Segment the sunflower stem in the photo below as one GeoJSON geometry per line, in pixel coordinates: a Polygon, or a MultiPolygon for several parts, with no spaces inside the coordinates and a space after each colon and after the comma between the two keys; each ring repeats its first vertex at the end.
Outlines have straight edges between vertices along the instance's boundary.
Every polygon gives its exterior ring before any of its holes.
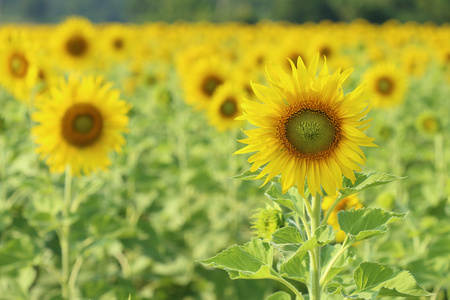
{"type": "Polygon", "coordinates": [[[438,175],[437,182],[438,200],[440,201],[443,196],[444,198],[445,192],[446,174],[445,169],[445,165],[444,144],[443,134],[440,132],[435,135],[434,140],[434,148],[435,168],[438,175]]]}
{"type": "MultiPolygon", "coordinates": [[[[320,300],[320,295],[321,291],[320,284],[320,246],[318,246],[313,249],[310,252],[310,300],[320,300]]],[[[317,197],[312,197],[312,213],[310,214],[311,224],[311,234],[313,235],[315,231],[320,225],[321,200],[322,200],[320,195],[317,195],[317,197]]]]}
{"type": "Polygon", "coordinates": [[[69,239],[70,231],[69,214],[71,198],[71,193],[72,177],[71,170],[70,166],[67,166],[65,174],[64,195],[63,203],[61,209],[62,219],[62,223],[59,236],[60,237],[61,257],[61,273],[62,297],[65,299],[70,299],[71,295],[71,291],[69,283],[69,279],[70,265],[69,261],[70,245],[69,239]]]}

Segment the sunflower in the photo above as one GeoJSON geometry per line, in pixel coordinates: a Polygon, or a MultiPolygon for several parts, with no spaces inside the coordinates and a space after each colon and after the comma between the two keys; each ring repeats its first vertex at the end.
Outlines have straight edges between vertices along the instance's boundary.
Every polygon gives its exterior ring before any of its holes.
{"type": "Polygon", "coordinates": [[[400,104],[403,100],[407,86],[407,75],[405,74],[392,63],[380,63],[367,70],[364,76],[364,80],[367,84],[367,90],[373,98],[373,103],[374,107],[385,108],[391,107],[400,104]]]}
{"type": "Polygon", "coordinates": [[[32,55],[31,53],[35,50],[28,40],[23,35],[18,32],[14,32],[7,38],[0,40],[0,83],[3,87],[14,95],[16,99],[24,102],[28,102],[30,98],[30,93],[34,83],[32,55]]]}
{"type": "Polygon", "coordinates": [[[241,124],[242,121],[235,120],[238,116],[242,115],[241,100],[245,96],[245,91],[242,86],[231,82],[225,82],[222,86],[218,87],[211,101],[211,103],[208,109],[208,116],[210,124],[216,127],[219,131],[223,131],[237,127],[241,124]]]}
{"type": "Polygon", "coordinates": [[[112,84],[103,82],[102,77],[90,77],[79,78],[72,74],[67,81],[61,79],[57,87],[52,88],[49,98],[38,103],[37,110],[32,116],[32,120],[38,123],[32,130],[32,134],[38,146],[36,150],[41,159],[45,159],[52,173],[62,173],[66,166],[70,166],[73,174],[78,175],[82,172],[88,174],[98,169],[105,170],[111,163],[107,154],[112,150],[119,152],[125,143],[122,133],[127,131],[128,118],[126,115],[130,108],[129,104],[119,98],[119,91],[110,89],[112,84]]]}
{"type": "Polygon", "coordinates": [[[418,130],[426,135],[432,136],[440,131],[442,126],[439,118],[437,114],[432,111],[424,111],[417,117],[416,122],[416,127],[418,130]]]}
{"type": "Polygon", "coordinates": [[[248,138],[239,141],[248,145],[234,154],[257,152],[247,160],[253,164],[251,168],[252,173],[265,164],[257,179],[269,174],[263,185],[276,175],[281,173],[281,181],[283,193],[296,184],[299,192],[304,196],[305,177],[312,196],[322,193],[322,186],[328,195],[334,195],[342,186],[342,175],[354,181],[355,179],[354,170],[361,171],[359,164],[364,164],[365,157],[359,146],[376,146],[371,142],[375,139],[366,136],[363,132],[369,126],[370,120],[363,120],[370,108],[363,93],[363,86],[359,86],[356,90],[343,96],[342,84],[350,74],[351,70],[329,74],[326,62],[318,75],[316,71],[320,55],[316,54],[307,68],[299,57],[296,68],[292,62],[292,78],[279,67],[272,72],[267,71],[266,76],[272,86],[268,87],[252,83],[255,94],[262,101],[243,100],[244,115],[238,118],[248,121],[259,128],[246,131],[248,138]]]}
{"type": "MultiPolygon", "coordinates": [[[[340,243],[344,241],[345,237],[345,232],[340,229],[337,216],[338,212],[342,210],[348,210],[354,207],[356,211],[364,206],[359,202],[359,198],[357,194],[353,194],[343,199],[335,206],[328,219],[327,224],[332,226],[334,230],[337,230],[336,237],[336,242],[340,243]]],[[[336,198],[336,196],[331,197],[326,195],[323,200],[321,207],[325,214],[326,214],[336,198]]]]}
{"type": "Polygon", "coordinates": [[[77,70],[89,67],[93,61],[95,45],[94,46],[95,30],[89,20],[78,17],[70,17],[57,27],[51,41],[54,53],[60,58],[61,62],[65,67],[66,69],[73,70],[77,70]]]}
{"type": "Polygon", "coordinates": [[[118,61],[123,61],[128,58],[131,52],[132,47],[133,35],[133,31],[125,25],[117,24],[110,24],[103,29],[101,33],[101,40],[102,52],[106,54],[106,57],[111,59],[111,62],[118,61]]]}
{"type": "Polygon", "coordinates": [[[198,109],[206,109],[210,103],[216,89],[226,81],[229,77],[229,68],[227,62],[217,58],[213,58],[209,59],[202,59],[192,66],[190,75],[182,77],[185,94],[185,99],[187,103],[193,105],[198,109]]]}

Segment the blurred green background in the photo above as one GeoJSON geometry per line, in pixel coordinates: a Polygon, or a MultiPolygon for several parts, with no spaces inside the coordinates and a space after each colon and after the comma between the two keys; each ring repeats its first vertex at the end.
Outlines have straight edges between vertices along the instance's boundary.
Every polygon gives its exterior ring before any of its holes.
{"type": "Polygon", "coordinates": [[[171,22],[181,20],[193,22],[198,21],[211,21],[216,22],[235,21],[251,23],[266,19],[277,21],[282,20],[297,23],[301,23],[310,21],[317,22],[325,19],[333,21],[351,21],[358,18],[363,18],[374,23],[382,23],[390,19],[396,19],[402,22],[410,21],[425,22],[431,21],[440,24],[450,21],[450,1],[446,0],[319,0],[311,1],[299,0],[146,0],[0,0],[0,23],[12,22],[51,23],[59,22],[69,15],[79,15],[84,16],[95,22],[131,22],[135,23],[160,21],[171,22]]]}

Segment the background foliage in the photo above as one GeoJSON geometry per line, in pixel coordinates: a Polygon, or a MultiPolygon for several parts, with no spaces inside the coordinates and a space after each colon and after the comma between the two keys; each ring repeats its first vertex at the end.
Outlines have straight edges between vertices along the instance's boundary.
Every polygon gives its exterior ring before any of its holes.
{"type": "Polygon", "coordinates": [[[252,23],[266,19],[299,23],[310,21],[317,22],[325,19],[333,21],[351,21],[358,18],[362,18],[374,23],[381,23],[391,19],[396,19],[402,22],[410,21],[425,22],[430,21],[440,24],[450,21],[450,2],[445,0],[367,0],[363,1],[355,0],[317,0],[313,1],[303,0],[169,0],[162,1],[148,0],[66,0],[62,1],[46,0],[1,0],[0,5],[0,22],[29,22],[34,23],[47,22],[51,23],[58,22],[70,15],[79,15],[84,16],[95,22],[153,22],[158,21],[173,22],[178,20],[191,21],[210,21],[214,22],[235,21],[252,23]]]}

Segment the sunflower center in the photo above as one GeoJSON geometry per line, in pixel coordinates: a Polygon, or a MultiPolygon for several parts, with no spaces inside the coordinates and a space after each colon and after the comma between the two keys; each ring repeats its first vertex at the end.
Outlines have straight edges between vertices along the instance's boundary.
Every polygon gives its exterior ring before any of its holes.
{"type": "Polygon", "coordinates": [[[237,110],[237,104],[235,99],[233,98],[228,98],[227,97],[220,107],[220,112],[224,117],[228,117],[228,118],[232,117],[236,114],[237,110]]]}
{"type": "Polygon", "coordinates": [[[211,76],[206,77],[204,81],[203,80],[202,88],[204,93],[209,96],[212,96],[217,87],[223,83],[223,80],[213,75],[209,75],[211,76]]]}
{"type": "Polygon", "coordinates": [[[14,53],[10,58],[9,63],[9,67],[11,74],[15,77],[20,78],[24,77],[27,73],[29,65],[29,64],[27,60],[23,54],[19,53],[14,53]]]}
{"type": "Polygon", "coordinates": [[[392,91],[394,87],[394,83],[393,82],[390,78],[386,77],[382,77],[378,79],[378,85],[377,85],[379,92],[381,92],[383,94],[390,94],[392,91]]]}
{"type": "Polygon", "coordinates": [[[115,49],[120,50],[123,48],[123,40],[120,38],[118,38],[114,40],[113,45],[115,49]]]}
{"type": "Polygon", "coordinates": [[[88,48],[88,45],[85,39],[81,36],[73,36],[67,41],[66,46],[67,51],[73,56],[78,57],[83,56],[86,52],[88,48]]]}
{"type": "Polygon", "coordinates": [[[318,154],[328,149],[334,142],[336,134],[335,126],[334,125],[327,115],[319,111],[308,110],[304,110],[290,117],[285,124],[285,135],[290,144],[298,151],[303,154],[312,155],[318,154]]]}
{"type": "Polygon", "coordinates": [[[77,103],[68,108],[62,120],[62,136],[70,145],[77,147],[85,147],[94,144],[101,136],[103,125],[103,119],[99,110],[91,104],[85,103],[77,103]]]}
{"type": "Polygon", "coordinates": [[[323,56],[327,57],[327,58],[331,56],[332,52],[330,48],[328,46],[324,46],[318,51],[320,52],[320,56],[323,57],[323,56]]]}

